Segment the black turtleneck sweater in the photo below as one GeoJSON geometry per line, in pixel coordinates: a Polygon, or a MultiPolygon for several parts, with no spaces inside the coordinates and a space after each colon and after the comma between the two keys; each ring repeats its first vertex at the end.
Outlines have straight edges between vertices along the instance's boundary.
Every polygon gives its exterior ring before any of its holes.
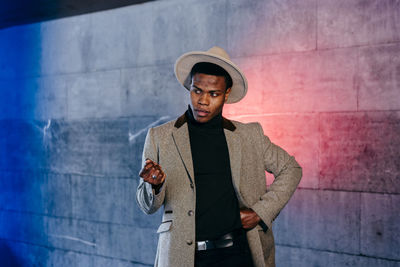
{"type": "Polygon", "coordinates": [[[238,202],[232,182],[229,154],[227,144],[222,125],[222,113],[205,123],[198,123],[194,118],[190,107],[186,114],[188,124],[195,179],[196,191],[196,240],[212,240],[241,227],[241,223],[238,202]]]}

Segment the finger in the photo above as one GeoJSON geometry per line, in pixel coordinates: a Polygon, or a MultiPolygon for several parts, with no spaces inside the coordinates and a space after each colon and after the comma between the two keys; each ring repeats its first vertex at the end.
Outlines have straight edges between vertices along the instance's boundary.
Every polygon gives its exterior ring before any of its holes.
{"type": "Polygon", "coordinates": [[[146,170],[153,168],[155,165],[154,163],[150,161],[151,162],[146,163],[144,167],[146,170]]]}
{"type": "Polygon", "coordinates": [[[152,167],[151,172],[150,170],[148,177],[149,175],[149,179],[156,180],[158,175],[157,171],[153,168],[152,167]]]}
{"type": "Polygon", "coordinates": [[[165,181],[166,175],[163,171],[162,174],[162,175],[160,179],[161,183],[163,183],[165,181]]]}
{"type": "Polygon", "coordinates": [[[142,169],[139,174],[139,176],[143,178],[143,177],[148,175],[149,172],[151,172],[152,165],[150,163],[149,165],[145,165],[142,169]]]}
{"type": "Polygon", "coordinates": [[[242,226],[244,229],[248,229],[249,227],[249,226],[248,222],[242,221],[242,226]]]}
{"type": "Polygon", "coordinates": [[[164,180],[161,178],[163,177],[162,174],[157,174],[159,175],[153,174],[147,178],[149,183],[150,183],[154,185],[158,185],[162,183],[163,183],[164,180]]]}
{"type": "MultiPolygon", "coordinates": [[[[154,178],[153,179],[153,175],[154,174],[150,173],[143,178],[144,181],[154,185],[156,185],[160,183],[157,179],[154,178]]],[[[157,178],[157,176],[155,177],[157,178]]]]}
{"type": "Polygon", "coordinates": [[[151,168],[148,175],[149,177],[150,178],[154,180],[156,179],[158,175],[158,171],[156,169],[152,168],[151,168]]]}
{"type": "Polygon", "coordinates": [[[160,184],[164,182],[166,176],[164,172],[160,171],[157,175],[156,179],[153,180],[158,184],[160,184]]]}
{"type": "Polygon", "coordinates": [[[147,172],[154,166],[154,163],[150,160],[146,160],[146,162],[139,174],[140,177],[143,177],[146,173],[147,172]]]}
{"type": "Polygon", "coordinates": [[[161,171],[157,176],[157,180],[161,181],[164,175],[161,171]]]}
{"type": "Polygon", "coordinates": [[[163,172],[160,165],[156,164],[153,166],[153,167],[156,173],[154,174],[157,175],[158,177],[158,175],[163,173],[163,172]]]}
{"type": "Polygon", "coordinates": [[[156,169],[160,169],[161,171],[161,166],[156,162],[153,161],[149,159],[147,159],[146,162],[148,162],[152,164],[153,164],[153,165],[156,169]]]}
{"type": "Polygon", "coordinates": [[[156,170],[153,165],[152,168],[151,166],[148,170],[148,173],[149,177],[152,177],[154,174],[156,170]]]}
{"type": "Polygon", "coordinates": [[[157,170],[161,171],[161,166],[157,164],[154,164],[154,168],[157,170]]]}
{"type": "Polygon", "coordinates": [[[146,158],[145,162],[148,163],[154,163],[154,161],[148,158],[146,158]]]}
{"type": "Polygon", "coordinates": [[[153,176],[156,170],[154,167],[155,166],[150,165],[152,166],[148,166],[148,168],[144,170],[143,175],[143,177],[150,178],[153,176]]]}

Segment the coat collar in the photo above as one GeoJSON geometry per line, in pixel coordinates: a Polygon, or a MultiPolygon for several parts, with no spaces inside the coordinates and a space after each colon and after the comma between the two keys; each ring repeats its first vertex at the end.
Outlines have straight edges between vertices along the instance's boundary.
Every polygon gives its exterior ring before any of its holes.
{"type": "MultiPolygon", "coordinates": [[[[235,132],[236,127],[231,121],[223,117],[223,128],[233,132],[234,130],[235,132]]],[[[174,125],[175,127],[179,129],[182,125],[186,123],[187,121],[185,114],[183,114],[177,119],[174,125]]]]}

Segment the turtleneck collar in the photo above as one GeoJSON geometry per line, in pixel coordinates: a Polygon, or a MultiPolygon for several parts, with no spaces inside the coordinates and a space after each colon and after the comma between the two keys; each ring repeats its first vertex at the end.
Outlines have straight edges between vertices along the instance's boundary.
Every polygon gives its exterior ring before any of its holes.
{"type": "Polygon", "coordinates": [[[190,106],[188,106],[188,109],[185,114],[186,117],[188,122],[192,125],[196,127],[207,129],[222,129],[223,125],[223,121],[222,112],[220,113],[210,120],[204,123],[197,122],[194,117],[192,110],[190,106]]]}

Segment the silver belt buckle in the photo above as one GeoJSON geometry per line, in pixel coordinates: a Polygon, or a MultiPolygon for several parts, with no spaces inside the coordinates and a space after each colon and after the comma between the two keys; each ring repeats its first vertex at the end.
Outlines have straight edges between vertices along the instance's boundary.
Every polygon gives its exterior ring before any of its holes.
{"type": "Polygon", "coordinates": [[[198,241],[197,243],[196,241],[197,249],[198,250],[206,250],[207,248],[206,241],[198,241]]]}

